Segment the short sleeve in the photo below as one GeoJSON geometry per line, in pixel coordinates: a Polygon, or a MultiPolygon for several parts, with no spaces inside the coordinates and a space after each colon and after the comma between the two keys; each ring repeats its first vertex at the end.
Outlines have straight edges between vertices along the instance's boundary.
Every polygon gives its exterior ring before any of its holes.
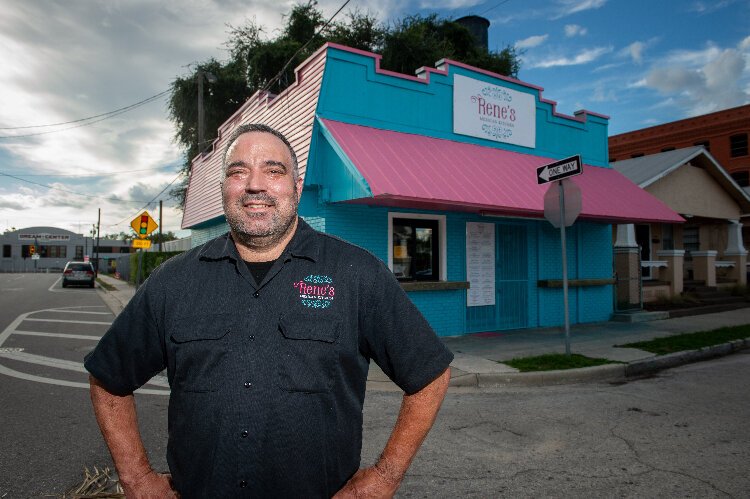
{"type": "Polygon", "coordinates": [[[155,289],[154,279],[156,275],[152,275],[139,289],[124,309],[117,317],[95,348],[85,358],[84,367],[110,391],[118,395],[126,395],[133,392],[166,367],[164,346],[154,311],[158,306],[159,293],[155,289]]]}
{"type": "Polygon", "coordinates": [[[362,332],[367,350],[366,354],[373,359],[389,378],[408,394],[416,393],[435,379],[448,368],[454,356],[437,336],[429,324],[407,295],[393,274],[382,262],[378,261],[374,278],[362,296],[370,303],[365,305],[367,311],[363,319],[362,332]]]}

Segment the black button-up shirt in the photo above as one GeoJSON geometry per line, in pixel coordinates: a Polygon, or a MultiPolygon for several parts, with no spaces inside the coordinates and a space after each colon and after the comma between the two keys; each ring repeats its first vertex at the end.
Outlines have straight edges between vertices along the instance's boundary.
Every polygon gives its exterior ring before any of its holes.
{"type": "Polygon", "coordinates": [[[314,231],[301,218],[294,237],[259,285],[240,258],[231,237],[227,234],[169,260],[153,272],[85,361],[85,367],[114,394],[129,394],[166,368],[171,389],[168,420],[169,436],[167,458],[176,488],[183,497],[331,497],[359,469],[363,405],[369,360],[373,359],[393,381],[407,393],[418,392],[447,368],[452,358],[386,266],[369,252],[332,236],[314,231]]]}

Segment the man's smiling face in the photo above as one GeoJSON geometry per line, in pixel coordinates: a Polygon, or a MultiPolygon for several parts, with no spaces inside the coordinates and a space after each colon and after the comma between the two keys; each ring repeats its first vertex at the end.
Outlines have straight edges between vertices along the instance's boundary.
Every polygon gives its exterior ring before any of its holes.
{"type": "Polygon", "coordinates": [[[270,133],[260,132],[249,132],[240,135],[232,145],[226,159],[226,166],[222,183],[222,198],[225,215],[233,234],[240,242],[249,243],[253,246],[267,246],[279,241],[296,226],[297,209],[302,187],[302,180],[294,177],[292,158],[286,145],[278,138],[270,133]]]}

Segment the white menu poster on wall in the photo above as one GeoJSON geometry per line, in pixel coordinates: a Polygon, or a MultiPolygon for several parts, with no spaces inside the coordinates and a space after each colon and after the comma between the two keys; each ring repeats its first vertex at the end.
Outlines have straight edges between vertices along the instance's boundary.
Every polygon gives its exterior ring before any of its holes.
{"type": "Polygon", "coordinates": [[[467,294],[467,306],[486,306],[495,305],[495,224],[488,223],[466,222],[466,257],[467,279],[470,284],[467,294]]]}

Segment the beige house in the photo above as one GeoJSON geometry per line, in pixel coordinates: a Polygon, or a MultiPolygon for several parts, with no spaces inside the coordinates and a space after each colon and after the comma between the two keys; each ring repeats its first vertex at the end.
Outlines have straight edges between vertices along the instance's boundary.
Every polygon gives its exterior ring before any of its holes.
{"type": "Polygon", "coordinates": [[[614,168],[678,213],[686,220],[683,224],[631,224],[617,226],[615,237],[615,259],[618,274],[627,274],[632,283],[639,281],[633,278],[640,266],[641,299],[646,302],[665,297],[679,295],[685,289],[695,286],[721,287],[747,284],[746,273],[747,252],[743,243],[741,217],[750,212],[750,197],[703,147],[690,147],[611,163],[614,168]]]}

